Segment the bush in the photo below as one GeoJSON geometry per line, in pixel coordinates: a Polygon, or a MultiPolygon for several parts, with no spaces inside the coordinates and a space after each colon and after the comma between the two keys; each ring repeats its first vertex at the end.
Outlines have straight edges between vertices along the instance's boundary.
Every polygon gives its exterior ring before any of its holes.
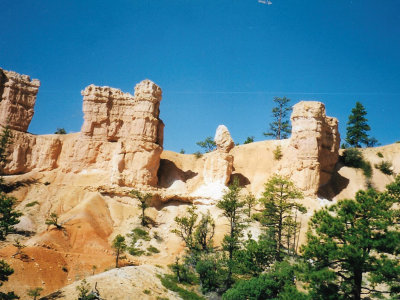
{"type": "Polygon", "coordinates": [[[32,202],[31,202],[25,205],[25,207],[31,207],[35,205],[38,205],[40,203],[38,201],[34,201],[32,202]]]}
{"type": "Polygon", "coordinates": [[[130,235],[128,235],[132,238],[136,238],[136,240],[142,239],[146,241],[150,241],[151,237],[150,239],[149,233],[145,230],[139,227],[137,227],[132,230],[130,235]]]}
{"type": "Polygon", "coordinates": [[[350,149],[346,149],[343,153],[343,161],[346,167],[347,166],[355,168],[361,168],[364,160],[363,161],[363,157],[361,151],[355,148],[348,148],[350,149]]]}
{"type": "Polygon", "coordinates": [[[160,253],[160,250],[159,250],[155,247],[151,245],[146,249],[150,252],[153,253],[157,254],[155,253],[160,253]]]}
{"type": "Polygon", "coordinates": [[[251,136],[247,137],[247,138],[244,142],[244,144],[247,144],[255,142],[254,141],[254,136],[251,136]]]}
{"type": "Polygon", "coordinates": [[[377,152],[377,156],[381,158],[383,158],[383,154],[381,152],[377,152]]]}
{"type": "Polygon", "coordinates": [[[276,160],[280,160],[283,156],[281,149],[281,147],[282,146],[278,145],[273,152],[274,156],[275,161],[276,160]]]}
{"type": "Polygon", "coordinates": [[[66,134],[67,133],[65,129],[63,128],[57,128],[57,130],[53,133],[56,134],[66,134]]]}
{"type": "Polygon", "coordinates": [[[387,161],[382,161],[381,163],[377,164],[375,164],[375,168],[380,170],[383,173],[387,175],[392,175],[393,173],[393,167],[391,162],[387,161]]]}
{"type": "Polygon", "coordinates": [[[370,163],[366,161],[363,161],[362,164],[361,169],[362,169],[364,174],[366,178],[371,178],[372,176],[372,167],[370,163]]]}
{"type": "Polygon", "coordinates": [[[179,286],[178,285],[176,279],[171,275],[165,275],[161,277],[159,277],[162,284],[165,288],[174,292],[178,293],[181,298],[185,300],[204,300],[204,298],[191,291],[189,291],[179,286]]]}
{"type": "Polygon", "coordinates": [[[366,178],[371,178],[372,176],[372,168],[371,164],[367,161],[365,161],[361,152],[361,151],[356,148],[349,148],[344,151],[343,156],[343,161],[345,165],[350,167],[362,169],[364,174],[366,178]]]}
{"type": "Polygon", "coordinates": [[[203,154],[199,151],[195,152],[194,154],[196,158],[197,159],[201,158],[203,154]]]}

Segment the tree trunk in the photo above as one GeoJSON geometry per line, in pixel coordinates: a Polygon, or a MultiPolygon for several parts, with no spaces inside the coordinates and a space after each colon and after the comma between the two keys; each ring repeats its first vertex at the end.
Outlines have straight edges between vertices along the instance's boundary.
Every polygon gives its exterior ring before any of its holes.
{"type": "Polygon", "coordinates": [[[361,298],[362,280],[362,271],[358,269],[357,268],[354,272],[354,278],[353,295],[355,300],[360,300],[361,298]]]}
{"type": "Polygon", "coordinates": [[[117,249],[116,260],[116,268],[118,268],[119,253],[119,249],[117,249]]]}

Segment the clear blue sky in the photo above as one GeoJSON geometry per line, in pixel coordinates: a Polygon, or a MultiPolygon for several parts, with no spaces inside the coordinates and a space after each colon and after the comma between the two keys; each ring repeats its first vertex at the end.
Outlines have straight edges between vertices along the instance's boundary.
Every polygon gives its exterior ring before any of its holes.
{"type": "Polygon", "coordinates": [[[160,115],[166,125],[164,149],[179,151],[182,147],[188,153],[199,150],[195,142],[213,135],[218,124],[226,124],[236,142],[243,143],[247,136],[255,136],[256,140],[264,139],[262,132],[268,129],[274,96],[287,96],[295,103],[301,100],[317,100],[326,103],[327,114],[339,118],[341,134],[344,138],[347,118],[356,101],[362,102],[366,108],[373,135],[383,144],[392,143],[400,139],[400,0],[352,0],[325,1],[317,0],[272,0],[272,5],[264,5],[255,0],[127,0],[103,1],[99,0],[59,1],[50,0],[30,1],[0,0],[0,67],[29,75],[42,81],[35,112],[29,131],[36,134],[53,133],[57,127],[64,127],[68,132],[79,131],[82,124],[82,97],[79,92],[89,84],[113,86],[132,93],[135,84],[146,78],[153,80],[164,89],[160,115]]]}

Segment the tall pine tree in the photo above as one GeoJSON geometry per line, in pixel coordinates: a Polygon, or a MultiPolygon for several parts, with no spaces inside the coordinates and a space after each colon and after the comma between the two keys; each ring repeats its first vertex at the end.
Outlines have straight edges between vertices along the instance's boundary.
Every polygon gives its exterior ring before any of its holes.
{"type": "Polygon", "coordinates": [[[270,131],[263,134],[268,137],[273,137],[278,140],[287,138],[291,132],[291,127],[289,121],[289,113],[293,110],[288,104],[290,99],[283,97],[284,98],[275,97],[273,101],[278,105],[272,109],[272,114],[274,121],[270,123],[270,131]]]}
{"type": "Polygon", "coordinates": [[[370,127],[366,118],[367,113],[364,107],[360,102],[356,102],[356,106],[353,108],[348,120],[347,125],[346,131],[347,129],[346,142],[352,147],[359,148],[363,145],[369,146],[372,140],[377,141],[373,138],[370,138],[367,132],[370,131],[370,127]]]}
{"type": "Polygon", "coordinates": [[[345,199],[329,207],[317,211],[310,220],[307,236],[307,242],[302,248],[303,256],[308,263],[308,273],[306,273],[306,280],[309,284],[310,293],[313,299],[360,299],[368,296],[381,299],[387,293],[396,300],[400,294],[400,262],[398,258],[400,251],[400,229],[399,220],[400,212],[397,206],[400,187],[400,182],[398,178],[394,184],[388,186],[388,192],[380,193],[374,190],[362,191],[357,192],[355,199],[345,199]]]}

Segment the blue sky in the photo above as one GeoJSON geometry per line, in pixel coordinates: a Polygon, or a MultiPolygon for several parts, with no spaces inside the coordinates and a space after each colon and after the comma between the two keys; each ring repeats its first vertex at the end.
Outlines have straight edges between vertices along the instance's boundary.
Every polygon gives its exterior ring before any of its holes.
{"type": "Polygon", "coordinates": [[[132,93],[135,84],[146,78],[153,80],[164,89],[160,115],[166,125],[164,149],[178,151],[183,148],[188,153],[198,150],[196,142],[214,134],[218,124],[226,124],[236,142],[243,143],[247,136],[255,136],[256,141],[264,139],[262,132],[268,129],[274,97],[289,97],[292,105],[301,100],[317,100],[325,103],[328,115],[339,118],[341,135],[344,139],[347,118],[356,101],[362,102],[366,108],[372,134],[384,145],[400,140],[400,0],[342,0],[332,1],[310,0],[272,0],[272,5],[264,5],[255,0],[172,0],[56,1],[52,0],[30,1],[2,0],[0,4],[0,19],[3,25],[0,34],[0,67],[22,73],[41,80],[34,117],[28,131],[38,134],[51,133],[61,126],[69,132],[79,131],[83,121],[81,91],[89,84],[112,86],[132,93]]]}

